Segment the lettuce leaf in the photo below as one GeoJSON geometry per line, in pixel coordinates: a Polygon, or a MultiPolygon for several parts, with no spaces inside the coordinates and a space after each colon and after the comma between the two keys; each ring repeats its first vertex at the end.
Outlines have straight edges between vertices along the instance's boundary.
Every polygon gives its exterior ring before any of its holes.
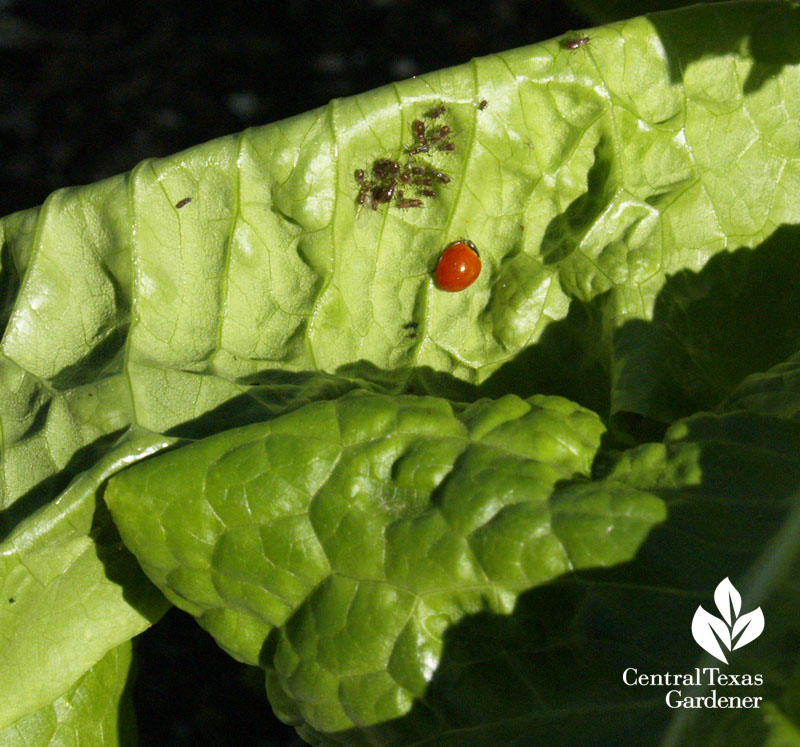
{"type": "MultiPolygon", "coordinates": [[[[758,571],[747,599],[767,600],[772,634],[750,645],[738,671],[765,671],[766,684],[752,691],[771,703],[786,696],[780,687],[800,659],[785,637],[800,634],[796,624],[800,600],[789,578],[800,557],[800,423],[756,414],[698,415],[673,425],[664,441],[627,450],[601,475],[589,476],[604,429],[595,415],[558,397],[480,401],[456,414],[444,399],[355,393],[332,402],[312,404],[270,422],[231,430],[134,466],[111,479],[105,496],[124,540],[151,579],[173,603],[190,612],[235,658],[264,667],[272,708],[313,744],[479,744],[523,738],[535,743],[651,743],[669,724],[663,689],[632,688],[623,683],[623,671],[690,671],[700,658],[689,628],[694,610],[719,580],[720,568],[738,579],[758,571]],[[765,540],[784,533],[782,547],[764,547],[765,540]]],[[[707,743],[697,734],[735,732],[728,713],[675,726],[685,743],[707,743]]],[[[759,711],[752,729],[764,731],[759,711]]]]}
{"type": "Polygon", "coordinates": [[[7,747],[39,747],[87,744],[108,746],[136,744],[136,727],[129,687],[132,658],[132,643],[126,642],[109,652],[89,670],[66,692],[47,705],[0,731],[0,742],[7,747]]]}

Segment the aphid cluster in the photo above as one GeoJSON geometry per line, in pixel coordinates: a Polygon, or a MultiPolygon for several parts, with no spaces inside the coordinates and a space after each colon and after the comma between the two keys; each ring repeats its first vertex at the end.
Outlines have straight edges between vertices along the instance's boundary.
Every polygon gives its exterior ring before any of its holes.
{"type": "Polygon", "coordinates": [[[404,158],[400,160],[385,158],[375,160],[368,175],[364,169],[357,169],[354,174],[359,190],[356,201],[358,205],[367,205],[376,211],[381,204],[390,204],[393,200],[395,206],[402,209],[422,207],[424,198],[436,198],[436,186],[450,183],[450,176],[428,163],[417,161],[418,156],[432,151],[451,152],[455,150],[450,126],[435,122],[447,112],[446,107],[441,104],[424,114],[422,119],[415,119],[412,123],[413,142],[404,148],[404,158]]]}
{"type": "Polygon", "coordinates": [[[426,113],[423,119],[417,119],[411,124],[415,142],[407,148],[407,152],[410,157],[423,153],[427,153],[434,149],[441,151],[453,151],[455,146],[451,139],[453,135],[451,128],[447,125],[436,126],[435,121],[446,113],[446,108],[443,104],[438,106],[426,113]],[[433,126],[429,129],[425,119],[430,120],[433,126]]]}

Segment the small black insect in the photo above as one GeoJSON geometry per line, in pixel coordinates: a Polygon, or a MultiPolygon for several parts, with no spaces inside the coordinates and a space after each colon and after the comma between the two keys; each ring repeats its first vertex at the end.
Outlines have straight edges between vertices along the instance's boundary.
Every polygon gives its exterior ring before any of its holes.
{"type": "Polygon", "coordinates": [[[447,110],[443,104],[440,104],[426,113],[424,116],[429,119],[435,119],[445,114],[447,110]]]}
{"type": "Polygon", "coordinates": [[[411,321],[404,325],[404,329],[414,329],[418,327],[419,323],[415,321],[411,321]]]}
{"type": "Polygon", "coordinates": [[[356,200],[357,204],[363,206],[366,202],[374,186],[372,181],[367,182],[364,170],[362,169],[357,169],[354,173],[354,177],[360,188],[356,200]]]}
{"type": "Polygon", "coordinates": [[[393,179],[382,189],[375,194],[375,200],[380,203],[386,203],[390,202],[394,194],[397,182],[393,179]]]}
{"type": "Polygon", "coordinates": [[[451,128],[446,125],[438,129],[430,138],[430,143],[434,144],[445,140],[449,136],[451,132],[451,128]]]}
{"type": "Polygon", "coordinates": [[[587,36],[583,37],[565,40],[562,44],[563,48],[570,50],[576,50],[584,46],[589,43],[591,37],[587,36]]]}
{"type": "Polygon", "coordinates": [[[422,207],[422,200],[418,199],[398,199],[395,203],[397,207],[402,209],[407,208],[413,208],[422,207]]]}
{"type": "Polygon", "coordinates": [[[407,336],[407,338],[412,339],[417,337],[416,332],[411,331],[407,336]]]}
{"type": "Polygon", "coordinates": [[[185,206],[192,202],[192,198],[191,197],[188,197],[181,199],[175,206],[176,209],[180,209],[185,206]]]}
{"type": "Polygon", "coordinates": [[[388,159],[380,159],[375,161],[372,169],[372,173],[375,178],[382,180],[396,179],[400,172],[400,165],[398,162],[388,159]]]}
{"type": "Polygon", "coordinates": [[[487,99],[482,99],[478,106],[478,109],[482,111],[487,107],[488,103],[487,99]]]}

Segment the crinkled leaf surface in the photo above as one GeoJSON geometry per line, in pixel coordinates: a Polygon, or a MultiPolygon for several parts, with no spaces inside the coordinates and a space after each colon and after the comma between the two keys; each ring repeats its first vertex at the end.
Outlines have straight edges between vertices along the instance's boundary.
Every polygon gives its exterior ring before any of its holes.
{"type": "Polygon", "coordinates": [[[537,743],[651,744],[674,728],[679,744],[724,742],[741,728],[763,739],[767,729],[761,714],[704,713],[700,719],[670,727],[665,688],[631,688],[622,684],[622,671],[629,666],[644,672],[690,671],[700,660],[689,631],[697,604],[709,604],[722,567],[737,581],[757,567],[762,580],[746,589],[745,607],[763,603],[773,633],[750,643],[731,671],[761,671],[766,684],[746,693],[766,697],[772,708],[793,695],[787,680],[798,663],[800,601],[789,571],[800,555],[796,527],[800,511],[800,423],[756,414],[704,415],[675,424],[661,444],[648,444],[623,453],[606,477],[590,480],[584,475],[601,430],[592,415],[560,399],[540,397],[478,402],[457,415],[444,400],[360,394],[302,409],[270,423],[234,430],[132,467],[111,480],[106,496],[123,535],[149,575],[172,601],[193,613],[234,656],[264,666],[272,708],[313,744],[537,743]],[[769,547],[767,540],[783,532],[788,548],[769,547]]]}
{"type": "Polygon", "coordinates": [[[6,747],[59,747],[89,745],[112,747],[119,745],[136,745],[135,723],[129,689],[132,653],[132,643],[126,642],[109,652],[87,672],[66,692],[51,703],[0,731],[0,743],[6,747]]]}
{"type": "Polygon", "coordinates": [[[0,636],[14,641],[11,651],[38,651],[35,668],[13,654],[0,674],[0,724],[15,720],[62,694],[99,657],[153,620],[154,588],[133,570],[109,576],[92,525],[102,525],[94,491],[110,473],[149,452],[131,445],[141,435],[164,449],[174,436],[200,437],[360,388],[425,392],[459,401],[542,392],[567,396],[613,423],[644,422],[630,437],[661,435],[666,424],[700,409],[738,402],[767,414],[791,414],[792,357],[800,348],[798,307],[800,176],[798,7],[784,2],[744,2],[691,8],[595,29],[590,45],[570,51],[558,40],[494,56],[331,104],[323,109],[143,164],[124,176],[53,194],[42,207],[0,220],[0,439],[0,555],[5,563],[2,580],[26,599],[25,609],[50,609],[47,635],[0,599],[0,636]],[[402,157],[414,120],[443,102],[455,150],[429,153],[430,165],[447,171],[451,181],[420,209],[357,209],[354,171],[382,157],[402,157]],[[459,294],[437,292],[429,275],[445,243],[464,236],[477,242],[484,269],[474,286],[459,294]],[[9,697],[6,679],[22,665],[29,682],[9,697]],[[70,481],[83,474],[93,484],[79,501],[70,481]],[[92,646],[60,645],[82,626],[92,646]],[[28,559],[47,558],[45,573],[28,559]]]}
{"type": "Polygon", "coordinates": [[[659,499],[618,483],[586,481],[604,429],[596,415],[561,398],[536,396],[526,401],[514,396],[473,404],[457,416],[445,399],[360,394],[312,405],[270,422],[232,430],[148,461],[111,478],[105,497],[123,538],[149,576],[174,603],[193,613],[225,649],[244,661],[267,668],[269,694],[282,715],[325,733],[370,726],[404,715],[423,694],[441,656],[442,634],[466,614],[485,610],[509,613],[519,592],[575,569],[612,565],[630,559],[649,530],[665,517],[659,499]]]}

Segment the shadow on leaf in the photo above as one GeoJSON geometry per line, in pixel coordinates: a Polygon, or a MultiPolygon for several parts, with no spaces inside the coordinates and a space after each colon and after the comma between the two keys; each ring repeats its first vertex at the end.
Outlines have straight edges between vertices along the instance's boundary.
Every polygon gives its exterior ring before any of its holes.
{"type": "Polygon", "coordinates": [[[800,28],[800,9],[792,2],[778,3],[726,3],[724,22],[713,4],[697,5],[692,8],[648,16],[666,48],[671,81],[681,82],[688,67],[695,61],[710,57],[727,57],[740,60],[744,52],[753,62],[743,85],[745,95],[756,91],[768,80],[779,73],[784,66],[800,63],[800,47],[797,43],[797,33],[800,28]],[[693,24],[687,23],[687,12],[693,13],[696,20],[693,24]]]}
{"type": "Polygon", "coordinates": [[[117,442],[124,430],[117,430],[93,441],[75,452],[65,467],[37,484],[20,497],[6,509],[0,511],[0,541],[6,538],[20,522],[51,501],[66,488],[73,478],[93,465],[117,442]]]}
{"type": "MultiPolygon", "coordinates": [[[[639,674],[694,672],[694,666],[709,666],[691,635],[691,618],[700,603],[713,608],[712,591],[725,574],[738,581],[749,571],[768,540],[780,529],[798,498],[800,467],[796,449],[800,442],[800,424],[787,422],[776,429],[772,418],[738,414],[725,417],[703,416],[689,421],[683,441],[700,446],[695,455],[703,477],[699,484],[676,489],[651,489],[668,504],[669,519],[651,531],[633,560],[611,568],[574,572],[522,594],[510,616],[482,612],[464,617],[445,631],[441,660],[424,693],[404,717],[331,736],[335,743],[344,745],[434,743],[438,745],[532,744],[657,745],[674,713],[664,702],[668,690],[678,688],[686,695],[702,693],[687,686],[631,686],[622,680],[628,667],[630,680],[639,674]],[[763,423],[741,421],[750,417],[763,423]]],[[[729,671],[758,671],[767,659],[771,668],[764,687],[728,689],[724,694],[774,696],[799,659],[796,646],[787,657],[786,647],[773,651],[753,642],[745,660],[737,651],[729,671]]],[[[757,711],[747,727],[763,732],[764,724],[757,711]]],[[[789,600],[794,614],[800,612],[796,595],[789,600]]],[[[315,734],[300,727],[300,733],[314,743],[315,734]]],[[[767,615],[778,613],[766,598],[767,615]]],[[[695,743],[689,730],[681,744],[695,743]]],[[[679,728],[693,729],[691,721],[679,728]]]]}

